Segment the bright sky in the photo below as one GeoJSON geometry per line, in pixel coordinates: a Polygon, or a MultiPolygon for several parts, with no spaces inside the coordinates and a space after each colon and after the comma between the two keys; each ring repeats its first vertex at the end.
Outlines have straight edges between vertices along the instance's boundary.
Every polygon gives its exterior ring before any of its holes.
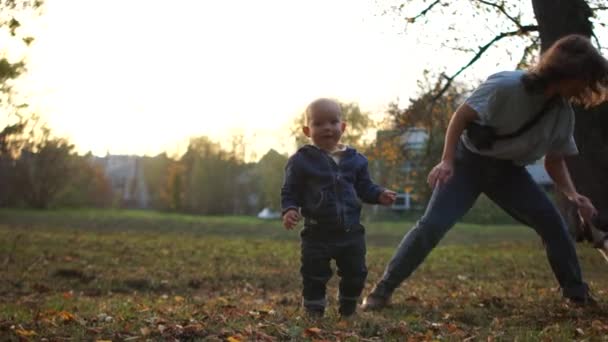
{"type": "Polygon", "coordinates": [[[311,100],[321,96],[359,103],[363,110],[380,114],[388,103],[399,98],[403,101],[415,95],[416,82],[425,66],[450,63],[437,60],[439,42],[422,44],[416,39],[417,31],[409,30],[405,33],[401,24],[394,17],[382,15],[383,9],[376,0],[259,0],[186,1],[126,0],[47,0],[33,44],[28,52],[28,74],[23,80],[32,108],[42,116],[58,134],[69,138],[81,152],[154,155],[166,151],[171,154],[185,149],[189,137],[205,135],[225,143],[233,133],[246,136],[248,153],[261,157],[270,147],[288,153],[295,148],[286,128],[311,100]]]}

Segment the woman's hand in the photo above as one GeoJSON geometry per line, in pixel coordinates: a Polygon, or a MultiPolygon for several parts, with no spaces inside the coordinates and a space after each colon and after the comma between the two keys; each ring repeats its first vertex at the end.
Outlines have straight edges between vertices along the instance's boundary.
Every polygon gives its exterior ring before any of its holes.
{"type": "Polygon", "coordinates": [[[283,225],[286,229],[290,230],[294,228],[301,219],[301,215],[299,213],[296,209],[289,209],[283,216],[283,225]]]}
{"type": "Polygon", "coordinates": [[[576,205],[578,209],[578,213],[585,222],[590,223],[593,217],[597,214],[597,210],[594,206],[589,198],[580,194],[575,192],[571,194],[567,194],[568,199],[576,205]]]}
{"type": "Polygon", "coordinates": [[[380,204],[385,205],[390,205],[394,203],[396,199],[396,192],[395,192],[391,190],[384,190],[380,195],[378,200],[380,204]]]}
{"type": "Polygon", "coordinates": [[[437,186],[444,184],[452,177],[453,173],[453,162],[443,160],[434,167],[430,172],[427,178],[427,182],[431,188],[435,188],[437,186]]]}

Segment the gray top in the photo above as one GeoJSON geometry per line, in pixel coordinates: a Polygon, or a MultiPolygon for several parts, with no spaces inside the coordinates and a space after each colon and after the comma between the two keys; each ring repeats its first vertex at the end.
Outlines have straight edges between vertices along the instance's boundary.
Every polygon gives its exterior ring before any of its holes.
{"type": "MultiPolygon", "coordinates": [[[[539,112],[548,99],[541,93],[530,93],[526,91],[521,81],[524,71],[504,71],[492,75],[475,90],[464,102],[479,114],[478,123],[494,127],[498,135],[509,134],[515,132],[539,112]]],[[[578,150],[573,137],[574,125],[574,113],[570,104],[565,99],[561,99],[551,107],[535,125],[519,136],[510,139],[498,140],[491,149],[481,150],[476,149],[464,133],[461,138],[467,148],[476,153],[501,159],[513,160],[517,165],[524,165],[532,163],[541,158],[546,154],[555,154],[568,155],[577,154],[578,150]]]]}

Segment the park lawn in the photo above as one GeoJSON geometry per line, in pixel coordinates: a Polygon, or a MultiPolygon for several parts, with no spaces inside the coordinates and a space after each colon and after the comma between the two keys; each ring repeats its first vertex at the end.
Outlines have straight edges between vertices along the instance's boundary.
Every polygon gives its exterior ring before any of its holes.
{"type": "MultiPolygon", "coordinates": [[[[43,212],[0,209],[0,337],[4,340],[172,340],[364,340],[527,340],[608,340],[608,264],[589,246],[579,244],[579,254],[585,276],[600,301],[600,308],[584,309],[572,307],[562,300],[544,254],[542,243],[528,228],[517,226],[457,225],[418,270],[395,294],[392,307],[377,313],[360,313],[354,320],[340,321],[335,310],[336,277],[329,283],[330,305],[325,320],[307,321],[300,310],[299,247],[297,233],[284,231],[277,222],[244,217],[203,217],[136,211],[69,210],[43,212]]],[[[365,294],[380,276],[396,245],[411,223],[394,222],[376,223],[367,223],[369,277],[365,294]]]]}

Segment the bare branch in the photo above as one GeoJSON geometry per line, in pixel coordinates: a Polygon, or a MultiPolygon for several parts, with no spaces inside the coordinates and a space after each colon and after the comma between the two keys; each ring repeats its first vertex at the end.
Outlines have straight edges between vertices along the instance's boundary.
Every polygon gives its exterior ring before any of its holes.
{"type": "Polygon", "coordinates": [[[407,18],[406,19],[409,23],[413,23],[419,18],[425,15],[435,6],[438,4],[440,4],[440,0],[436,0],[428,6],[422,11],[417,15],[413,17],[407,18]]]}
{"type": "Polygon", "coordinates": [[[589,8],[593,11],[600,10],[608,10],[608,6],[597,6],[599,7],[589,8]]]}
{"type": "Polygon", "coordinates": [[[489,48],[495,43],[500,40],[504,38],[522,34],[535,31],[538,31],[538,26],[534,25],[528,25],[520,28],[519,30],[507,32],[504,32],[494,37],[491,41],[480,47],[474,57],[464,66],[454,74],[450,76],[443,75],[446,81],[446,82],[436,95],[433,98],[433,102],[440,98],[447,90],[450,86],[454,79],[465,70],[477,61],[485,52],[489,48]]]}
{"type": "Polygon", "coordinates": [[[595,32],[592,31],[592,36],[594,39],[596,43],[596,45],[599,51],[600,50],[602,49],[602,47],[599,39],[595,33],[595,32]]]}
{"type": "Polygon", "coordinates": [[[527,65],[527,59],[532,53],[534,49],[538,47],[538,44],[539,38],[536,38],[525,48],[521,58],[518,64],[517,63],[517,68],[520,69],[527,65]]]}
{"type": "Polygon", "coordinates": [[[501,13],[502,13],[520,29],[522,28],[521,22],[509,14],[506,10],[504,6],[504,3],[500,5],[489,1],[483,0],[476,0],[479,2],[486,5],[497,8],[501,13]]]}

